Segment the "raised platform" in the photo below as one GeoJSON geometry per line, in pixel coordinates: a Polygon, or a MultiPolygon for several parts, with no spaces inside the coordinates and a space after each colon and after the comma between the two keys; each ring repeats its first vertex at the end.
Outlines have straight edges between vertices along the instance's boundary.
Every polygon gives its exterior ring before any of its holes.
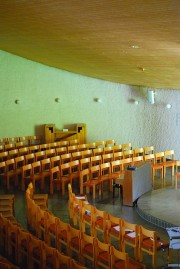
{"type": "Polygon", "coordinates": [[[173,187],[165,187],[167,188],[158,189],[147,193],[140,197],[137,202],[137,211],[140,216],[144,219],[153,224],[163,228],[167,228],[169,227],[176,226],[180,227],[180,189],[177,190],[173,187]]]}

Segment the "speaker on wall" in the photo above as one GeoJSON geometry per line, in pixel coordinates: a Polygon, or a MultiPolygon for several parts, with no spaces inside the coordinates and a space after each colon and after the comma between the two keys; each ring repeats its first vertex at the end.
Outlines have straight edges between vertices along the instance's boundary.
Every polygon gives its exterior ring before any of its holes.
{"type": "Polygon", "coordinates": [[[150,104],[154,104],[155,102],[155,96],[154,98],[155,92],[152,90],[148,90],[148,101],[150,104]]]}

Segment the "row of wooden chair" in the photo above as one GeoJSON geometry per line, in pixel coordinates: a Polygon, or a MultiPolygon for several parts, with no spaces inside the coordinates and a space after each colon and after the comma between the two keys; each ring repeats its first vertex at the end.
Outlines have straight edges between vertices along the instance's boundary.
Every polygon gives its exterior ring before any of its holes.
{"type": "MultiPolygon", "coordinates": [[[[6,139],[0,139],[0,152],[13,150],[14,149],[19,149],[23,147],[27,147],[29,150],[29,152],[41,151],[42,150],[51,149],[59,147],[65,147],[70,150],[72,146],[79,150],[83,150],[91,148],[106,147],[115,145],[115,141],[113,140],[109,140],[84,144],[80,145],[78,139],[68,140],[63,140],[55,142],[49,143],[41,143],[42,141],[42,137],[40,136],[29,136],[25,137],[18,138],[20,137],[18,137],[6,139]]],[[[124,143],[121,147],[123,148],[123,145],[128,145],[124,143]]]]}
{"type": "MultiPolygon", "coordinates": [[[[85,155],[84,151],[85,151],[92,156],[95,155],[100,155],[109,153],[122,152],[126,152],[122,150],[122,145],[110,146],[102,148],[98,148],[96,147],[92,148],[88,146],[88,144],[65,146],[64,143],[68,141],[60,141],[62,142],[57,142],[57,147],[51,147],[47,144],[34,145],[27,147],[28,146],[24,147],[25,146],[15,148],[15,146],[10,147],[8,144],[9,148],[4,150],[0,150],[0,160],[4,161],[5,160],[12,158],[10,157],[15,157],[25,155],[32,153],[37,153],[43,151],[44,151],[44,155],[51,154],[56,155],[60,155],[66,153],[70,153],[79,152],[83,154],[81,155],[85,155]],[[86,150],[90,150],[89,152],[86,150]]],[[[136,154],[137,148],[135,151],[135,156],[139,155],[138,152],[136,154]]]]}
{"type": "Polygon", "coordinates": [[[0,256],[0,268],[3,269],[20,269],[20,267],[13,265],[9,260],[2,256],[0,256]]]}
{"type": "Polygon", "coordinates": [[[41,144],[42,142],[42,136],[38,135],[34,135],[32,136],[26,136],[14,137],[4,138],[0,138],[0,145],[4,146],[8,144],[15,144],[19,142],[23,142],[26,145],[37,144],[41,144]]]}
{"type": "Polygon", "coordinates": [[[100,233],[104,243],[107,244],[112,245],[113,240],[116,240],[118,244],[118,250],[123,252],[127,251],[127,247],[132,247],[134,250],[134,256],[135,260],[143,261],[143,253],[147,253],[152,256],[152,262],[153,268],[156,268],[157,258],[157,252],[161,250],[167,250],[167,255],[169,260],[169,243],[165,241],[160,239],[155,231],[151,231],[142,226],[138,226],[137,224],[132,224],[128,222],[123,219],[116,217],[104,211],[98,209],[94,206],[88,203],[86,199],[82,199],[82,197],[74,194],[70,185],[68,185],[69,193],[69,200],[68,205],[70,218],[72,219],[74,225],[80,229],[84,233],[90,232],[91,237],[99,238],[100,233]]]}
{"type": "MultiPolygon", "coordinates": [[[[99,268],[100,265],[103,268],[115,268],[114,266],[119,264],[125,268],[137,268],[141,269],[146,267],[138,262],[134,260],[129,258],[128,254],[117,250],[110,244],[101,242],[96,236],[91,236],[74,227],[67,223],[62,222],[60,219],[54,216],[49,212],[41,209],[33,202],[33,208],[31,211],[31,217],[34,221],[33,227],[38,238],[40,239],[44,239],[45,241],[50,247],[53,253],[52,246],[53,245],[60,251],[64,251],[71,259],[75,256],[79,264],[85,265],[87,261],[91,263],[90,268],[99,268]],[[106,250],[106,255],[105,263],[101,264],[102,254],[106,250]]],[[[81,200],[85,198],[81,196],[81,200]]],[[[49,256],[53,256],[52,252],[49,256]]]]}
{"type": "MultiPolygon", "coordinates": [[[[9,221],[5,218],[0,215],[0,226],[1,240],[3,240],[2,246],[4,249],[4,253],[9,260],[11,260],[22,268],[33,269],[38,265],[38,269],[52,269],[50,268],[57,269],[61,268],[74,269],[87,269],[83,266],[79,267],[76,261],[72,260],[72,259],[56,249],[48,245],[44,242],[33,235],[18,224],[14,224],[9,221]]],[[[14,269],[19,267],[6,267],[14,269]]]]}
{"type": "MultiPolygon", "coordinates": [[[[127,166],[132,166],[144,161],[150,161],[152,165],[152,185],[154,186],[155,171],[160,170],[161,172],[161,176],[162,184],[165,185],[166,168],[171,168],[173,178],[175,166],[178,168],[174,159],[174,150],[169,151],[156,153],[143,156],[139,156],[131,158],[122,159],[123,157],[121,153],[108,154],[90,157],[72,161],[73,154],[64,154],[60,156],[59,155],[36,161],[36,153],[29,154],[24,156],[16,157],[0,163],[0,176],[5,178],[8,191],[10,187],[10,180],[15,178],[15,186],[19,185],[18,181],[19,177],[22,177],[22,190],[25,190],[25,181],[32,181],[35,189],[36,180],[41,183],[41,189],[44,190],[44,179],[48,177],[50,180],[50,192],[53,193],[53,186],[55,182],[62,186],[62,192],[64,195],[65,189],[64,184],[71,182],[72,185],[72,179],[79,179],[80,192],[83,192],[83,186],[88,184],[92,185],[95,192],[95,183],[99,186],[99,180],[94,180],[103,176],[103,181],[109,181],[109,190],[111,191],[112,179],[118,178],[123,175],[127,166]],[[83,177],[87,178],[89,182],[83,185],[83,177]],[[92,172],[97,174],[96,177],[92,178],[92,172]],[[82,169],[90,169],[88,170],[79,173],[82,169]],[[95,165],[97,167],[90,168],[95,165]],[[53,168],[56,166],[60,168],[53,168]]],[[[177,186],[177,179],[176,181],[176,188],[177,186]]],[[[177,177],[178,177],[178,173],[176,173],[177,177]]]]}

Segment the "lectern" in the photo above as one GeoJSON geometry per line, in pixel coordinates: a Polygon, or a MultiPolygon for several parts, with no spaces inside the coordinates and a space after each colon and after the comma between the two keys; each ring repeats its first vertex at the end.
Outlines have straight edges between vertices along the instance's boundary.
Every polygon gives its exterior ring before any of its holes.
{"type": "Polygon", "coordinates": [[[151,164],[148,162],[143,162],[137,165],[136,165],[134,170],[126,170],[125,173],[123,181],[123,205],[129,206],[133,206],[135,201],[143,194],[152,190],[151,175],[151,164]]]}

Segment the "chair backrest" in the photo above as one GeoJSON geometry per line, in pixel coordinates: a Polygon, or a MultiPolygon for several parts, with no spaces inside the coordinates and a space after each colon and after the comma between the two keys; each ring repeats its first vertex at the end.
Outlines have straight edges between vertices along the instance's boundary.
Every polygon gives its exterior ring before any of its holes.
{"type": "Polygon", "coordinates": [[[61,160],[60,156],[54,156],[50,158],[51,163],[51,167],[60,166],[61,162],[61,160]]]}
{"type": "Polygon", "coordinates": [[[98,156],[94,156],[90,157],[91,165],[92,166],[96,165],[100,165],[102,162],[102,156],[100,155],[96,155],[98,156]]]}
{"type": "Polygon", "coordinates": [[[114,152],[113,154],[114,160],[119,160],[123,159],[123,152],[114,152]]]}
{"type": "Polygon", "coordinates": [[[68,153],[61,155],[61,162],[62,164],[70,162],[72,160],[72,156],[71,153],[68,153]]]}
{"type": "Polygon", "coordinates": [[[93,150],[93,154],[94,156],[99,155],[103,155],[104,151],[103,152],[103,148],[96,148],[94,149],[93,150]]]}
{"type": "Polygon", "coordinates": [[[80,170],[84,170],[85,169],[90,168],[91,164],[90,158],[86,157],[88,158],[84,158],[80,159],[80,170]]]}
{"type": "Polygon", "coordinates": [[[70,153],[78,151],[78,146],[76,145],[71,145],[69,146],[68,147],[68,153],[70,153]]]}

